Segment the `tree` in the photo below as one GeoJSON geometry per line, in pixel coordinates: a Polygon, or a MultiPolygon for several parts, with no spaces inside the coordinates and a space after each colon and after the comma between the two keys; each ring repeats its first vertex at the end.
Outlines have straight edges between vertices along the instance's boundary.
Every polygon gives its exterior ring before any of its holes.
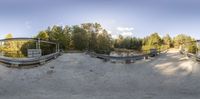
{"type": "Polygon", "coordinates": [[[170,48],[172,45],[172,40],[170,36],[169,35],[168,33],[166,36],[164,36],[162,40],[163,40],[164,47],[165,46],[167,47],[165,48],[170,48]]]}
{"type": "Polygon", "coordinates": [[[152,48],[160,49],[161,47],[162,41],[159,35],[157,34],[159,33],[155,33],[151,34],[151,35],[146,37],[146,39],[145,37],[143,41],[143,45],[142,49],[144,50],[148,50],[152,48]]]}
{"type": "Polygon", "coordinates": [[[82,28],[78,26],[74,26],[72,30],[72,38],[73,44],[75,49],[82,50],[84,50],[88,48],[88,38],[87,31],[82,28]]]}
{"type": "MultiPolygon", "coordinates": [[[[192,40],[192,38],[182,34],[177,36],[172,40],[170,36],[168,34],[161,39],[161,38],[158,33],[153,33],[150,35],[142,39],[134,37],[124,37],[121,35],[116,39],[112,39],[111,35],[108,34],[106,30],[102,28],[102,26],[98,23],[83,23],[83,24],[70,27],[68,26],[62,27],[64,26],[58,26],[54,25],[53,27],[49,27],[45,30],[41,31],[38,35],[39,38],[43,38],[43,39],[57,42],[60,44],[60,48],[64,50],[72,49],[79,50],[85,50],[94,51],[98,53],[107,53],[113,49],[111,48],[119,48],[135,50],[139,51],[142,50],[148,50],[152,48],[160,49],[164,48],[168,48],[172,47],[172,45],[178,46],[184,43],[192,40]]],[[[191,46],[190,48],[191,52],[195,52],[193,50],[195,46],[191,46]]],[[[53,49],[53,47],[46,47],[49,48],[53,49]]]]}
{"type": "MultiPolygon", "coordinates": [[[[16,49],[16,47],[13,41],[5,41],[4,46],[3,48],[4,52],[11,52],[12,49],[16,49]]],[[[11,34],[7,34],[5,37],[6,39],[13,38],[12,34],[10,33],[11,34]]]]}
{"type": "Polygon", "coordinates": [[[46,31],[42,31],[38,33],[40,34],[37,35],[37,39],[38,38],[45,40],[49,40],[49,36],[47,32],[46,31]]]}
{"type": "Polygon", "coordinates": [[[13,38],[13,35],[10,33],[5,36],[6,39],[11,38],[13,38]]]}
{"type": "Polygon", "coordinates": [[[119,35],[117,39],[115,39],[114,47],[117,48],[123,48],[123,45],[122,44],[124,40],[124,37],[121,35],[119,35]]]}
{"type": "Polygon", "coordinates": [[[185,46],[183,47],[190,53],[196,53],[197,48],[196,43],[197,42],[193,42],[196,40],[191,37],[183,34],[180,34],[178,35],[174,38],[174,46],[177,48],[181,46],[185,46]]]}
{"type": "Polygon", "coordinates": [[[64,50],[66,50],[70,48],[71,40],[71,28],[69,26],[65,26],[63,30],[63,36],[62,40],[64,43],[63,42],[64,48],[64,50]]]}
{"type": "MultiPolygon", "coordinates": [[[[40,48],[42,52],[42,55],[47,55],[52,53],[56,51],[55,49],[55,45],[50,44],[41,42],[40,44],[40,48]]],[[[48,30],[43,30],[45,31],[40,31],[36,37],[42,39],[40,40],[44,40],[48,41],[50,38],[50,37],[47,31],[48,30]]],[[[23,50],[26,49],[31,47],[36,44],[33,42],[27,42],[26,46],[25,47],[24,45],[22,50],[24,51],[22,52],[26,52],[26,50],[23,50]]]]}
{"type": "Polygon", "coordinates": [[[121,35],[119,35],[118,38],[117,37],[114,41],[114,46],[115,48],[119,48],[130,49],[140,51],[142,47],[142,40],[140,38],[132,37],[124,37],[121,35]]]}
{"type": "Polygon", "coordinates": [[[191,53],[196,54],[196,53],[198,49],[195,43],[192,43],[192,44],[188,46],[188,52],[191,53]]]}
{"type": "Polygon", "coordinates": [[[159,37],[158,33],[153,33],[152,35],[151,33],[148,43],[149,41],[149,45],[155,47],[153,48],[157,48],[162,44],[160,36],[159,37]]]}
{"type": "Polygon", "coordinates": [[[98,33],[92,32],[91,31],[89,38],[89,42],[88,49],[94,51],[96,50],[97,46],[97,37],[98,33]]]}
{"type": "Polygon", "coordinates": [[[58,26],[54,25],[53,27],[49,27],[45,30],[40,32],[37,37],[42,38],[42,39],[52,41],[60,44],[60,49],[66,50],[69,49],[71,42],[71,28],[69,26],[65,26],[64,29],[62,26],[58,26]]]}
{"type": "Polygon", "coordinates": [[[94,29],[95,33],[98,33],[104,29],[102,27],[101,24],[98,23],[94,23],[94,29]]]}
{"type": "Polygon", "coordinates": [[[95,28],[93,23],[83,23],[82,25],[81,23],[81,28],[82,28],[87,32],[88,40],[88,48],[87,49],[91,51],[94,51],[96,48],[96,42],[97,34],[99,34],[95,32],[95,28]]]}
{"type": "Polygon", "coordinates": [[[81,29],[82,27],[85,31],[86,30],[88,37],[89,40],[88,45],[88,50],[95,51],[97,47],[97,36],[103,29],[101,25],[97,23],[85,23],[81,24],[81,29]]]}
{"type": "Polygon", "coordinates": [[[182,34],[177,35],[175,38],[174,36],[174,40],[172,41],[174,41],[174,45],[176,48],[185,43],[188,42],[192,41],[192,38],[189,36],[182,34]]]}
{"type": "Polygon", "coordinates": [[[131,37],[130,45],[131,43],[130,48],[131,49],[135,50],[140,51],[142,47],[142,39],[134,37],[132,39],[131,37]]]}
{"type": "Polygon", "coordinates": [[[108,34],[106,30],[103,30],[102,33],[98,34],[97,39],[97,48],[96,52],[104,54],[107,53],[105,54],[109,54],[111,50],[112,46],[111,47],[112,43],[111,35],[108,34]]]}
{"type": "MultiPolygon", "coordinates": [[[[21,51],[22,50],[20,50],[24,43],[28,42],[27,41],[23,41],[17,40],[18,41],[12,40],[10,41],[5,41],[3,45],[2,51],[4,52],[4,56],[11,57],[24,57],[24,56],[21,51]]],[[[13,38],[12,34],[10,33],[11,34],[7,34],[5,38],[7,38],[5,39],[13,38]]]]}

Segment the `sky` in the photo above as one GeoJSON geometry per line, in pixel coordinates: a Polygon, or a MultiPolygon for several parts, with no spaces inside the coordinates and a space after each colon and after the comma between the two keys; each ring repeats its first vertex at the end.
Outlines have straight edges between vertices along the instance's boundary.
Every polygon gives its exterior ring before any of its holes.
{"type": "Polygon", "coordinates": [[[115,37],[120,34],[126,36],[144,37],[152,33],[156,32],[163,36],[169,33],[171,36],[175,36],[178,34],[186,34],[191,36],[197,39],[200,39],[200,1],[198,0],[0,0],[0,38],[4,38],[7,33],[12,33],[14,37],[32,37],[36,35],[40,31],[45,29],[49,26],[58,25],[76,25],[78,24],[92,22],[92,23],[97,22],[101,24],[105,29],[115,37]]]}

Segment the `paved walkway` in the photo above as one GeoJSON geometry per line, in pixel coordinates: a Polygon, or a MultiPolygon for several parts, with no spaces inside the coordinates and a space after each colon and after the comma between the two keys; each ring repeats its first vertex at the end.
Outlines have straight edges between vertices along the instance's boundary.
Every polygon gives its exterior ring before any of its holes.
{"type": "Polygon", "coordinates": [[[115,64],[103,61],[86,55],[81,53],[65,54],[43,66],[30,69],[13,69],[0,66],[0,99],[200,99],[200,73],[199,64],[192,61],[178,54],[178,52],[174,50],[171,50],[167,53],[157,57],[151,61],[139,61],[133,64],[115,64]]]}

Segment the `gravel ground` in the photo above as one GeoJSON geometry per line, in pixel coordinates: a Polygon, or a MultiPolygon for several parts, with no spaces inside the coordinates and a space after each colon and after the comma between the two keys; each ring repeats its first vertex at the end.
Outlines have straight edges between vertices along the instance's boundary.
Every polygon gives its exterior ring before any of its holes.
{"type": "Polygon", "coordinates": [[[65,54],[54,60],[42,66],[30,69],[18,69],[8,68],[4,66],[0,66],[0,99],[200,99],[200,71],[199,64],[192,61],[178,54],[178,52],[174,50],[171,50],[167,53],[159,56],[154,59],[149,60],[145,60],[139,61],[133,64],[115,64],[107,62],[97,59],[81,53],[65,54]]]}

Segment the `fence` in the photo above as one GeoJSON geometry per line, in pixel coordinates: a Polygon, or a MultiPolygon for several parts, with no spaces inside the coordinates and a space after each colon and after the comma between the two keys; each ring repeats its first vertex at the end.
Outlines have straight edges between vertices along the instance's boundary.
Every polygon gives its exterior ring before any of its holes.
{"type": "Polygon", "coordinates": [[[148,51],[148,53],[139,55],[129,56],[124,57],[112,56],[107,55],[103,54],[98,54],[93,52],[89,52],[85,53],[90,55],[90,56],[102,59],[105,61],[115,60],[116,61],[123,61],[127,63],[129,63],[133,62],[137,60],[147,59],[148,57],[152,57],[156,56],[161,52],[156,50],[150,50],[152,51],[148,51]]]}
{"type": "Polygon", "coordinates": [[[60,52],[56,52],[56,53],[51,54],[35,58],[13,58],[5,57],[1,56],[0,58],[0,62],[10,65],[13,67],[25,66],[30,65],[40,64],[44,64],[46,62],[59,56],[60,55],[62,54],[60,52]]]}
{"type": "MultiPolygon", "coordinates": [[[[19,66],[29,65],[38,64],[42,64],[54,58],[55,58],[61,54],[60,51],[59,47],[59,43],[55,43],[57,42],[43,40],[39,38],[11,38],[7,39],[1,39],[0,42],[0,47],[1,47],[6,49],[1,49],[0,52],[1,53],[0,60],[1,63],[9,64],[9,65],[18,67],[19,66]],[[51,45],[55,45],[55,48],[46,47],[48,48],[46,49],[54,49],[57,51],[50,53],[43,53],[42,55],[44,56],[41,56],[41,51],[39,56],[38,54],[36,58],[34,55],[31,55],[35,57],[32,58],[28,57],[28,54],[31,54],[27,52],[28,48],[31,49],[26,45],[31,45],[35,46],[34,49],[35,50],[42,50],[41,45],[43,43],[45,43],[51,45]],[[12,46],[8,46],[10,45],[10,43],[17,48],[13,49],[12,46]],[[22,49],[23,47],[27,47],[23,51],[22,49]]],[[[48,52],[48,50],[43,50],[44,52],[48,52]]]]}
{"type": "Polygon", "coordinates": [[[193,60],[200,62],[200,58],[199,55],[191,53],[186,52],[188,51],[180,50],[180,52],[183,56],[184,55],[193,60]]]}
{"type": "Polygon", "coordinates": [[[180,46],[180,53],[186,56],[191,59],[196,60],[194,61],[199,61],[200,63],[200,40],[195,40],[197,41],[187,42],[185,43],[180,46]],[[194,46],[196,51],[194,52],[196,53],[190,53],[187,47],[185,46],[192,45],[194,43],[196,43],[196,46],[194,46]]]}

